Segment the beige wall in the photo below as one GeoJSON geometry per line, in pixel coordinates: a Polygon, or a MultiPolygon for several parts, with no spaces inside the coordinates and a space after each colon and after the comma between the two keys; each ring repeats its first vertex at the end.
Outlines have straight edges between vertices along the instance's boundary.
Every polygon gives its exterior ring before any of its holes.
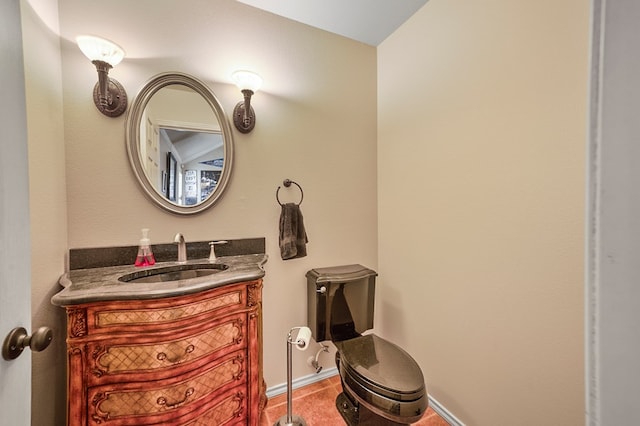
{"type": "Polygon", "coordinates": [[[32,354],[32,425],[63,425],[66,414],[64,385],[66,374],[65,327],[63,311],[50,304],[50,297],[58,291],[57,278],[64,270],[67,247],[67,217],[65,171],[65,151],[63,131],[61,63],[58,24],[57,2],[34,0],[21,2],[25,72],[28,135],[32,278],[31,287],[32,331],[42,326],[52,327],[55,339],[46,351],[32,354]],[[57,389],[52,393],[52,386],[57,389]]]}
{"type": "Polygon", "coordinates": [[[431,395],[467,425],[538,425],[544,423],[575,425],[584,424],[583,284],[586,111],[588,62],[588,1],[534,2],[503,0],[475,2],[432,0],[378,48],[378,107],[379,289],[377,324],[381,334],[405,347],[422,365],[431,395]]]}

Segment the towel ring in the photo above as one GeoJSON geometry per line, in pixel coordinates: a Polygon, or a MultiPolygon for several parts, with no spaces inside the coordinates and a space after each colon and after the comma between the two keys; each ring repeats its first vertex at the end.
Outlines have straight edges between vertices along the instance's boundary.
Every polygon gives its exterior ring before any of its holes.
{"type": "MultiPolygon", "coordinates": [[[[285,179],[282,184],[286,187],[290,187],[292,185],[290,184],[295,184],[299,189],[301,193],[301,195],[300,202],[296,204],[300,206],[303,200],[304,194],[304,193],[300,185],[294,181],[293,181],[289,179],[285,179]]],[[[281,187],[279,185],[276,192],[276,198],[278,202],[282,207],[284,205],[280,202],[278,194],[281,187]]]]}

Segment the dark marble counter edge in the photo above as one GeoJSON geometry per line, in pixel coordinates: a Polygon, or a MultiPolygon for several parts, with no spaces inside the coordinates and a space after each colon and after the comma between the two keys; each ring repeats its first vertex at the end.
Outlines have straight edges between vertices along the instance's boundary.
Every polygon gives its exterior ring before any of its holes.
{"type": "MultiPolygon", "coordinates": [[[[141,270],[132,265],[85,269],[69,271],[61,276],[59,282],[65,288],[51,298],[52,304],[59,306],[67,306],[95,302],[121,300],[144,300],[166,298],[196,293],[229,284],[262,278],[265,274],[263,267],[269,257],[265,253],[233,256],[220,256],[214,263],[228,265],[227,269],[212,275],[183,280],[153,283],[127,283],[117,280],[120,276],[141,270]]],[[[163,267],[180,265],[176,262],[160,262],[146,269],[152,270],[163,267]]],[[[192,259],[186,264],[207,264],[212,263],[207,259],[192,259]]]]}

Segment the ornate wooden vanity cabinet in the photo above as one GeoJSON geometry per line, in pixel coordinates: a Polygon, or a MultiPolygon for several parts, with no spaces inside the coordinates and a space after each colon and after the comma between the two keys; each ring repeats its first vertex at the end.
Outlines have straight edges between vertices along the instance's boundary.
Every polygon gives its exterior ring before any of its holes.
{"type": "Polygon", "coordinates": [[[72,426],[89,425],[199,425],[206,426],[230,424],[257,425],[266,401],[262,369],[262,278],[225,285],[198,293],[156,299],[104,301],[64,306],[67,312],[68,386],[68,424],[72,426]]]}

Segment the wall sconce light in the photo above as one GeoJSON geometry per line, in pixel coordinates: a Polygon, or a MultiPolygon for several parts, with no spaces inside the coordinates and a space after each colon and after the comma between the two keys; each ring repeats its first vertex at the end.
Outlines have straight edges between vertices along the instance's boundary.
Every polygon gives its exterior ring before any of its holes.
{"type": "Polygon", "coordinates": [[[254,128],[256,119],[254,111],[250,104],[251,96],[261,87],[263,79],[255,73],[245,70],[237,70],[230,76],[241,91],[244,96],[244,101],[239,102],[235,107],[233,113],[233,120],[236,128],[243,133],[248,133],[254,128]]]}
{"type": "Polygon", "coordinates": [[[117,81],[108,76],[109,70],[120,62],[124,57],[124,50],[119,46],[112,42],[98,37],[86,35],[76,37],[76,41],[80,49],[84,54],[95,66],[98,73],[98,83],[95,85],[93,93],[94,102],[99,111],[110,117],[116,117],[122,114],[127,108],[127,95],[123,86],[117,81]]]}

